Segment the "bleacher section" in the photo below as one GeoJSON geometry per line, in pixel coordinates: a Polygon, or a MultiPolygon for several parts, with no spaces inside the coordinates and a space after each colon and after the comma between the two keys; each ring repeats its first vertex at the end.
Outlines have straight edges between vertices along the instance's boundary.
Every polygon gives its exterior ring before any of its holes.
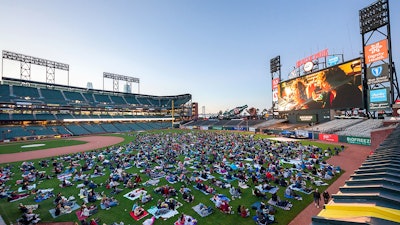
{"type": "Polygon", "coordinates": [[[103,123],[105,124],[100,124],[100,125],[106,132],[111,133],[116,133],[121,131],[117,129],[113,124],[109,123],[103,123]]]}
{"type": "Polygon", "coordinates": [[[369,119],[359,123],[358,123],[348,127],[345,129],[336,133],[339,135],[355,136],[359,137],[370,137],[371,135],[371,131],[375,129],[379,128],[383,126],[383,120],[379,119],[369,119]]]}
{"type": "Polygon", "coordinates": [[[336,119],[320,124],[314,126],[310,128],[306,128],[306,130],[309,130],[318,131],[322,133],[334,133],[341,130],[346,129],[346,128],[359,123],[363,121],[362,119],[336,119]]]}
{"type": "Polygon", "coordinates": [[[65,100],[65,99],[60,90],[44,89],[40,89],[40,91],[42,95],[42,100],[46,102],[48,104],[65,105],[68,103],[65,100]]]}
{"type": "Polygon", "coordinates": [[[361,166],[350,178],[337,194],[332,195],[333,198],[318,215],[312,218],[312,225],[342,224],[400,224],[400,176],[399,174],[400,168],[399,164],[400,160],[400,126],[398,126],[378,148],[366,160],[361,166]]]}
{"type": "Polygon", "coordinates": [[[54,120],[58,119],[53,115],[55,114],[49,114],[41,113],[39,114],[34,114],[35,119],[38,120],[46,121],[47,120],[54,120]]]}
{"type": "Polygon", "coordinates": [[[85,129],[81,126],[77,124],[67,124],[69,125],[65,125],[66,129],[70,131],[73,135],[78,135],[76,136],[82,135],[86,135],[91,133],[89,131],[85,129]]]}
{"type": "Polygon", "coordinates": [[[5,103],[10,102],[10,87],[7,85],[0,85],[0,103],[5,103]]]}
{"type": "Polygon", "coordinates": [[[80,124],[80,125],[91,133],[93,134],[102,133],[106,133],[106,131],[98,124],[80,124]]]}

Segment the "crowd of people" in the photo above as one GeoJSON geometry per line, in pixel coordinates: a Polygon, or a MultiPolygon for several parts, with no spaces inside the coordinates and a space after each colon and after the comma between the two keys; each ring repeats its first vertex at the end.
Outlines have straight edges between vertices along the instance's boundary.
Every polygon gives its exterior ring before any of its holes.
{"type": "MultiPolygon", "coordinates": [[[[243,189],[252,186],[254,195],[266,201],[268,191],[273,188],[282,187],[286,188],[285,194],[300,199],[300,195],[288,186],[293,185],[297,188],[306,190],[311,188],[310,179],[327,179],[327,174],[332,177],[337,173],[335,166],[325,163],[326,151],[316,146],[304,146],[300,143],[294,141],[284,142],[274,141],[267,139],[258,139],[253,135],[245,135],[238,133],[188,132],[184,133],[159,133],[153,134],[141,133],[135,134],[135,140],[124,146],[114,146],[104,149],[77,153],[40,161],[39,167],[43,168],[48,167],[52,168],[52,173],[44,174],[30,162],[21,163],[20,169],[25,176],[19,185],[25,188],[41,179],[59,179],[61,189],[79,185],[79,197],[84,201],[81,207],[82,215],[92,216],[98,208],[88,208],[85,204],[99,202],[107,209],[118,205],[118,193],[128,189],[134,189],[141,185],[147,180],[158,176],[160,178],[168,176],[167,182],[180,182],[183,188],[176,190],[173,186],[163,185],[153,189],[167,199],[181,195],[184,200],[189,203],[194,202],[195,196],[189,187],[194,187],[207,193],[215,195],[218,188],[229,189],[232,200],[241,198],[243,189]],[[97,187],[105,187],[111,190],[112,198],[96,191],[97,187]],[[95,183],[92,178],[106,175],[103,183],[95,183]],[[141,174],[130,172],[132,167],[139,169],[141,174]],[[239,185],[232,185],[231,180],[237,180],[239,185]],[[222,179],[216,179],[213,175],[221,175],[222,179]]],[[[2,195],[7,196],[9,200],[18,199],[20,196],[5,185],[12,175],[8,166],[0,168],[2,195]]],[[[70,212],[71,202],[66,200],[60,193],[55,196],[55,204],[56,216],[70,212]]],[[[225,213],[233,212],[232,207],[227,200],[218,201],[216,207],[225,213]]],[[[242,205],[237,211],[243,217],[248,217],[250,212],[242,205]]],[[[144,204],[154,199],[151,195],[141,195],[139,200],[144,204]]],[[[138,205],[132,211],[139,215],[143,212],[143,208],[138,205]]],[[[156,205],[161,211],[164,207],[165,202],[156,205]]],[[[166,203],[170,209],[171,203],[166,203]]]]}

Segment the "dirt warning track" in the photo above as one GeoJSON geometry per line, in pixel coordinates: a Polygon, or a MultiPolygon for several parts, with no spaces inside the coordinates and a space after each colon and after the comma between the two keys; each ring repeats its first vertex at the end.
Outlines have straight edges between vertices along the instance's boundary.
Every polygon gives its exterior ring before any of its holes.
{"type": "Polygon", "coordinates": [[[69,138],[68,140],[75,140],[87,142],[87,143],[81,145],[69,146],[47,149],[43,150],[31,151],[9,154],[0,154],[0,163],[8,163],[36,159],[49,157],[67,154],[86,151],[102,148],[108,146],[114,145],[122,142],[125,139],[121,137],[109,136],[88,136],[86,137],[69,138]]]}

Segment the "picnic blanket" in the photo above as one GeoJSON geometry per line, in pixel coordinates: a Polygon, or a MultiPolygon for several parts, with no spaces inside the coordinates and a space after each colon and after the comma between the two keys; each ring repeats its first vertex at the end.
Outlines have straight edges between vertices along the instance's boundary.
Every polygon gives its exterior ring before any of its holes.
{"type": "Polygon", "coordinates": [[[91,174],[90,177],[92,178],[101,177],[99,176],[103,176],[106,174],[100,173],[102,174],[91,174]]]}
{"type": "Polygon", "coordinates": [[[212,214],[213,211],[211,207],[208,207],[201,203],[200,203],[197,205],[192,207],[192,209],[202,217],[205,217],[211,214],[212,214]],[[203,207],[204,207],[206,208],[202,210],[203,207]]]}
{"type": "Polygon", "coordinates": [[[268,190],[264,190],[261,185],[259,185],[255,187],[263,193],[269,193],[273,194],[278,192],[277,191],[279,190],[279,187],[274,187],[268,190]]]}
{"type": "Polygon", "coordinates": [[[157,219],[161,217],[162,218],[167,219],[172,217],[178,214],[180,213],[176,210],[169,210],[165,212],[167,213],[162,214],[158,214],[156,213],[158,209],[156,208],[158,207],[154,206],[152,207],[147,211],[151,214],[157,219]]]}
{"type": "Polygon", "coordinates": [[[150,186],[150,185],[154,186],[159,185],[157,184],[161,181],[158,179],[151,179],[143,183],[144,186],[150,186]]]}
{"type": "Polygon", "coordinates": [[[132,211],[129,213],[131,217],[137,221],[138,221],[143,218],[147,216],[148,215],[150,214],[146,211],[145,211],[139,216],[135,216],[133,211],[132,211]]]}
{"type": "Polygon", "coordinates": [[[145,195],[146,193],[147,195],[147,191],[145,190],[140,189],[136,189],[134,190],[133,190],[129,192],[124,195],[122,195],[126,198],[128,198],[128,199],[133,201],[139,198],[142,193],[145,195]]]}
{"type": "Polygon", "coordinates": [[[227,179],[223,176],[222,176],[218,178],[222,180],[230,183],[231,182],[237,180],[237,178],[236,177],[232,177],[232,179],[227,179]]]}
{"type": "Polygon", "coordinates": [[[203,194],[207,195],[211,194],[207,192],[196,187],[198,186],[195,185],[193,186],[194,188],[195,189],[202,192],[203,194]]]}
{"type": "Polygon", "coordinates": [[[287,211],[291,209],[292,205],[289,201],[288,203],[286,206],[282,206],[278,205],[276,201],[273,201],[271,198],[268,202],[268,204],[275,206],[287,211]]]}
{"type": "Polygon", "coordinates": [[[30,196],[28,195],[30,194],[20,194],[18,197],[13,199],[9,200],[9,202],[13,202],[24,199],[30,196]]]}
{"type": "Polygon", "coordinates": [[[329,185],[323,181],[319,180],[316,181],[314,181],[314,184],[317,186],[324,186],[329,185]]]}
{"type": "MultiPolygon", "coordinates": [[[[80,207],[76,202],[71,208],[71,212],[76,210],[80,208],[80,207]]],[[[54,209],[50,209],[49,211],[51,215],[53,218],[57,218],[58,216],[55,215],[55,209],[53,208],[54,209]]],[[[60,214],[59,216],[66,215],[64,214],[60,214]]]]}
{"type": "Polygon", "coordinates": [[[87,216],[85,216],[81,215],[82,211],[80,210],[76,211],[75,213],[79,221],[81,221],[89,217],[87,216]]]}
{"type": "MultiPolygon", "coordinates": [[[[228,197],[222,194],[218,194],[217,196],[216,194],[216,198],[218,198],[222,201],[226,201],[229,202],[230,200],[228,197]]],[[[210,198],[210,199],[215,205],[216,201],[215,197],[213,196],[214,197],[210,198]]]]}
{"type": "Polygon", "coordinates": [[[51,198],[49,197],[54,197],[54,193],[52,192],[45,192],[47,193],[40,194],[34,198],[34,201],[37,202],[41,202],[45,200],[51,198]]]}
{"type": "Polygon", "coordinates": [[[215,178],[213,175],[207,174],[207,178],[204,178],[200,176],[198,178],[203,181],[207,181],[207,180],[215,178]]]}
{"type": "Polygon", "coordinates": [[[18,190],[19,193],[28,191],[29,190],[35,189],[36,188],[36,184],[32,184],[34,185],[28,185],[26,190],[23,190],[22,187],[19,187],[18,190]]]}
{"type": "Polygon", "coordinates": [[[261,202],[257,201],[258,202],[253,203],[251,206],[252,209],[258,210],[261,206],[261,202]]]}
{"type": "Polygon", "coordinates": [[[308,195],[312,193],[313,190],[311,188],[309,192],[308,192],[302,188],[298,188],[294,186],[296,185],[293,184],[289,186],[291,187],[291,189],[295,191],[298,191],[304,193],[308,195]]]}
{"type": "Polygon", "coordinates": [[[72,173],[61,173],[63,174],[58,174],[57,177],[58,180],[63,181],[65,179],[67,180],[72,178],[72,173]]]}

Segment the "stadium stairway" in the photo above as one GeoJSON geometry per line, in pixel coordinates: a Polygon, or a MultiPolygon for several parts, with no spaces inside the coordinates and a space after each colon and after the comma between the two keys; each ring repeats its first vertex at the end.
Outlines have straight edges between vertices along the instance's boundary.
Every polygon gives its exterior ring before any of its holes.
{"type": "Polygon", "coordinates": [[[398,126],[376,150],[365,161],[358,170],[355,170],[353,175],[346,181],[344,186],[340,187],[339,192],[332,195],[332,199],[317,216],[312,218],[312,225],[353,224],[377,224],[381,225],[392,224],[400,224],[400,167],[399,163],[400,159],[400,138],[400,127],[398,126]]]}
{"type": "Polygon", "coordinates": [[[357,217],[373,217],[391,221],[398,223],[400,223],[400,210],[377,206],[373,204],[364,204],[351,203],[347,204],[329,204],[325,205],[325,209],[320,212],[319,217],[336,218],[357,217]]]}

